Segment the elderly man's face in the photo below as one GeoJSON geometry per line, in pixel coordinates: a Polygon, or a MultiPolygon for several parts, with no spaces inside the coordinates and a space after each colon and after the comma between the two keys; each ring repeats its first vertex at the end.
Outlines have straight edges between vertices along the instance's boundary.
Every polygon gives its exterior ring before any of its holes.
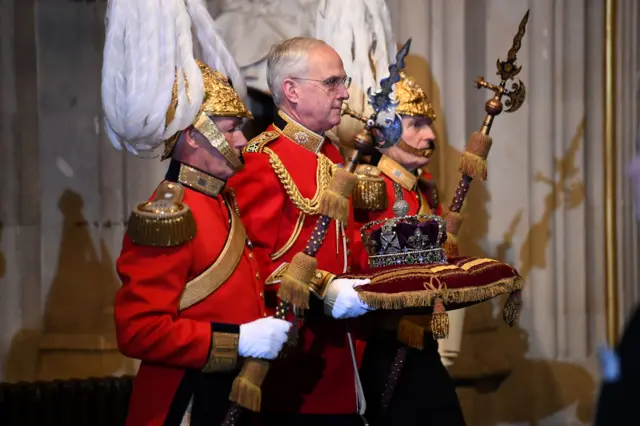
{"type": "Polygon", "coordinates": [[[319,133],[327,131],[341,123],[340,109],[344,100],[348,99],[349,95],[347,90],[348,84],[346,73],[341,58],[330,46],[320,45],[312,48],[308,53],[307,64],[307,74],[303,76],[296,76],[292,78],[298,85],[297,111],[304,123],[303,124],[310,129],[319,133]]]}

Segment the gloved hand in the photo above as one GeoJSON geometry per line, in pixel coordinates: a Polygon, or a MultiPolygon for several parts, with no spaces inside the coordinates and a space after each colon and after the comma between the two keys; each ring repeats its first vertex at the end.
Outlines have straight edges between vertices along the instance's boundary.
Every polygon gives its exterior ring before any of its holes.
{"type": "Polygon", "coordinates": [[[325,313],[335,319],[352,318],[360,316],[372,310],[368,305],[361,301],[354,289],[355,286],[371,283],[369,279],[335,279],[328,286],[324,300],[325,313]]]}
{"type": "Polygon", "coordinates": [[[240,325],[240,330],[238,348],[238,354],[243,357],[261,358],[271,360],[277,357],[288,337],[288,333],[291,326],[289,322],[271,317],[265,317],[249,323],[240,325]]]}

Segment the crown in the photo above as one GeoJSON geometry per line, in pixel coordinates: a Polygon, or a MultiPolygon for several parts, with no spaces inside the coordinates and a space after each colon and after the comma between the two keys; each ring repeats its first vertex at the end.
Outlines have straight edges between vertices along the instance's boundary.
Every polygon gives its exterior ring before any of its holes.
{"type": "Polygon", "coordinates": [[[400,72],[400,81],[396,83],[395,93],[398,104],[395,112],[401,115],[422,116],[429,118],[433,122],[436,118],[436,113],[429,99],[422,88],[418,85],[412,77],[407,77],[404,72],[400,72]]]}
{"type": "Polygon", "coordinates": [[[361,237],[368,254],[370,268],[376,268],[401,265],[446,263],[446,253],[442,247],[446,239],[446,225],[443,218],[433,215],[414,215],[381,220],[370,222],[361,228],[361,237]]]}

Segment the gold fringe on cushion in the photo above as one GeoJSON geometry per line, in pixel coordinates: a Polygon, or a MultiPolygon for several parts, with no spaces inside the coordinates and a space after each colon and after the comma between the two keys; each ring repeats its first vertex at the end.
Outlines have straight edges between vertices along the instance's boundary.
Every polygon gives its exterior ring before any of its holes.
{"type": "Polygon", "coordinates": [[[298,252],[292,259],[287,270],[281,279],[280,287],[277,296],[282,300],[299,308],[309,309],[310,286],[317,267],[317,260],[313,257],[309,256],[302,252],[298,252]]]}
{"type": "Polygon", "coordinates": [[[466,149],[461,158],[459,169],[462,173],[475,179],[480,178],[485,181],[487,177],[487,170],[486,159],[492,144],[492,138],[479,132],[474,132],[470,138],[466,149]]]}
{"type": "Polygon", "coordinates": [[[343,222],[347,222],[350,208],[349,201],[356,182],[356,176],[343,169],[337,169],[330,182],[327,189],[322,194],[319,206],[319,214],[330,217],[335,220],[343,222]]]}
{"type": "Polygon", "coordinates": [[[250,358],[245,360],[242,370],[233,382],[230,396],[230,400],[251,411],[259,412],[261,407],[261,386],[269,369],[269,363],[265,360],[250,358]]]}
{"type": "Polygon", "coordinates": [[[520,310],[522,305],[521,294],[521,290],[516,290],[510,294],[505,303],[503,310],[503,320],[509,327],[513,327],[517,323],[520,310]]]}
{"type": "Polygon", "coordinates": [[[396,310],[408,308],[417,308],[433,306],[437,298],[441,298],[445,304],[454,303],[469,303],[486,301],[500,295],[520,290],[524,287],[524,280],[519,276],[502,279],[482,286],[458,289],[436,290],[429,289],[390,294],[386,293],[369,292],[355,287],[359,297],[363,302],[376,309],[387,310],[396,310]]]}
{"type": "Polygon", "coordinates": [[[412,321],[407,317],[403,317],[398,324],[397,335],[397,340],[401,343],[412,348],[421,350],[424,349],[424,337],[425,329],[423,326],[412,321]]]}
{"type": "Polygon", "coordinates": [[[438,298],[435,302],[434,310],[431,321],[431,326],[432,332],[434,339],[443,339],[447,337],[449,332],[449,320],[448,315],[444,307],[442,299],[438,298]]]}

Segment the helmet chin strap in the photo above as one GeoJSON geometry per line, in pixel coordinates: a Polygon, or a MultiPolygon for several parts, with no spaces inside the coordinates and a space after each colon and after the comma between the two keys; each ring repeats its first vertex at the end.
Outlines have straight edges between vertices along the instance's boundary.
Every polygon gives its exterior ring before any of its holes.
{"type": "Polygon", "coordinates": [[[225,137],[210,117],[206,113],[202,112],[193,126],[202,136],[206,138],[213,147],[215,149],[224,157],[230,167],[236,172],[240,171],[245,166],[241,158],[231,146],[225,137]]]}
{"type": "Polygon", "coordinates": [[[424,149],[420,149],[413,147],[406,142],[402,139],[400,139],[397,145],[399,149],[405,152],[418,157],[425,157],[430,158],[434,150],[432,141],[430,144],[430,146],[424,149]]]}

